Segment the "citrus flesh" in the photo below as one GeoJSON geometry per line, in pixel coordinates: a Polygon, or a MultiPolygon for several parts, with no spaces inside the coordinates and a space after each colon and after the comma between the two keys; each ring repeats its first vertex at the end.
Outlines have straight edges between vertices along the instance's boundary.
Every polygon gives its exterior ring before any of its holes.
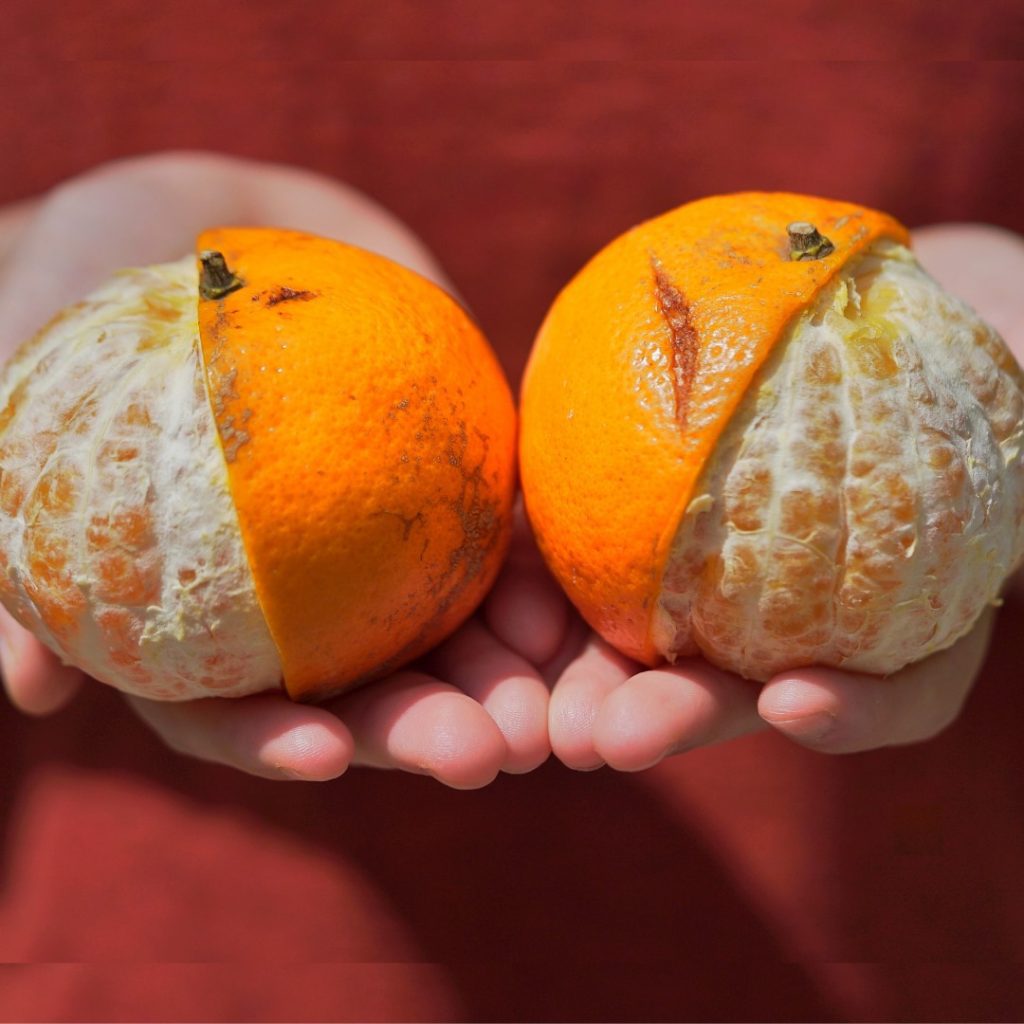
{"type": "Polygon", "coordinates": [[[194,256],[175,263],[122,272],[85,300],[66,310],[17,354],[3,375],[0,404],[0,596],[10,612],[65,660],[126,691],[160,699],[240,695],[278,685],[281,665],[256,598],[206,391],[196,311],[198,281],[194,256]]]}
{"type": "Polygon", "coordinates": [[[523,384],[521,466],[527,509],[548,563],[588,622],[619,650],[647,664],[699,653],[725,668],[759,680],[798,665],[829,664],[884,674],[948,645],[967,630],[1023,554],[1022,374],[1002,341],[971,311],[943,292],[912,259],[904,229],[889,217],[849,204],[787,194],[749,193],[701,200],[638,227],[604,249],[559,296],[540,331],[523,384]],[[812,259],[792,259],[786,229],[795,222],[811,222],[834,247],[812,259]]]}

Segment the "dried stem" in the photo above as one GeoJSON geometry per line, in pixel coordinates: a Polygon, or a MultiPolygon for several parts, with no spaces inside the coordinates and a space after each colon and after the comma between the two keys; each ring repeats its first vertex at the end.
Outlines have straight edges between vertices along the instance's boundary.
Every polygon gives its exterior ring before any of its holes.
{"type": "Polygon", "coordinates": [[[833,252],[835,247],[829,239],[821,235],[817,228],[809,222],[795,222],[787,225],[790,247],[790,260],[803,260],[818,259],[826,256],[833,252]]]}
{"type": "Polygon", "coordinates": [[[214,250],[204,250],[199,255],[201,266],[199,286],[200,296],[204,299],[218,299],[231,292],[243,286],[244,282],[228,268],[223,254],[214,250]]]}

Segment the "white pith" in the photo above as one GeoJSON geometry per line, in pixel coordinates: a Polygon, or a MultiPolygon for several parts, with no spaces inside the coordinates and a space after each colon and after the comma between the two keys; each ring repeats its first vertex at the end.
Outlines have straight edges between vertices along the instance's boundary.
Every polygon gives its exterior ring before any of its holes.
{"type": "Polygon", "coordinates": [[[16,410],[0,436],[0,504],[13,508],[15,493],[24,499],[15,513],[0,512],[0,549],[7,560],[3,599],[15,616],[66,661],[127,692],[165,700],[242,695],[278,686],[282,675],[277,652],[259,607],[228,486],[227,472],[206,390],[198,328],[196,260],[191,256],[174,263],[123,272],[55,321],[10,363],[0,384],[0,406],[16,410]],[[34,600],[29,557],[41,536],[67,559],[46,594],[84,604],[73,628],[53,632],[34,600]],[[140,604],[110,599],[122,590],[97,585],[97,523],[111,545],[103,550],[127,557],[151,585],[146,591],[152,599],[140,604]],[[142,541],[117,525],[133,519],[147,524],[142,541]],[[52,490],[69,498],[70,508],[55,508],[42,497],[52,490]],[[111,611],[121,619],[116,639],[103,623],[111,611]]]}
{"type": "Polygon", "coordinates": [[[845,269],[812,310],[798,319],[762,368],[707,463],[675,535],[651,629],[656,646],[668,660],[700,652],[720,666],[761,681],[794,666],[821,664],[884,675],[949,646],[968,631],[1024,554],[1024,379],[1001,339],[969,308],[943,291],[903,247],[886,243],[845,269]]]}

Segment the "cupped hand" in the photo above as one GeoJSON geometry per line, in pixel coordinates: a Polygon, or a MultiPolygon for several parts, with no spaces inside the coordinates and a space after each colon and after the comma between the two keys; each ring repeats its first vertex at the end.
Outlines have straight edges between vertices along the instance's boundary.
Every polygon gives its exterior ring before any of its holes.
{"type": "MultiPolygon", "coordinates": [[[[544,572],[521,521],[510,559],[484,608],[425,661],[322,706],[295,704],[278,691],[230,701],[218,698],[169,704],[128,697],[137,714],[171,747],[183,753],[269,778],[331,779],[355,763],[430,775],[455,788],[484,786],[501,771],[524,772],[539,765],[550,754],[547,729],[548,690],[537,667],[555,655],[565,635],[566,604],[544,572]]],[[[442,272],[422,245],[397,220],[363,196],[333,181],[295,169],[198,154],[171,154],[111,164],[62,186],[41,200],[0,211],[0,354],[3,358],[59,309],[83,296],[119,267],[176,259],[192,249],[198,230],[221,224],[262,224],[308,230],[377,251],[446,286],[442,272]]],[[[10,701],[26,712],[43,715],[63,706],[86,680],[78,670],[65,666],[0,608],[0,665],[10,701]]]]}
{"type": "MultiPolygon", "coordinates": [[[[989,609],[970,633],[949,649],[885,678],[814,667],[782,673],[761,686],[715,668],[702,659],[688,659],[670,667],[648,670],[628,660],[592,634],[555,683],[551,697],[549,727],[552,750],[568,766],[586,771],[606,764],[624,771],[644,770],[671,755],[771,727],[803,746],[823,752],[846,753],[920,741],[935,735],[955,720],[984,662],[994,615],[989,609]]],[[[944,286],[973,305],[1005,338],[1020,362],[1024,362],[1024,240],[1000,229],[971,225],[945,225],[917,231],[914,245],[923,264],[944,286]]]]}

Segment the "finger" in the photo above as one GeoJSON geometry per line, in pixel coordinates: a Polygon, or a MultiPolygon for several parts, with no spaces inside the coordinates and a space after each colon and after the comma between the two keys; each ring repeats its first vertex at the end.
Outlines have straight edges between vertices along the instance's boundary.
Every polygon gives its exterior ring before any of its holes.
{"type": "Polygon", "coordinates": [[[568,600],[547,569],[533,539],[520,505],[516,513],[516,528],[505,564],[483,608],[484,620],[495,635],[508,647],[536,665],[543,665],[557,653],[565,638],[569,621],[568,600]]]}
{"type": "Polygon", "coordinates": [[[482,706],[498,727],[505,741],[506,753],[501,770],[516,774],[530,771],[545,761],[550,753],[547,724],[549,691],[537,670],[524,659],[504,645],[476,619],[470,621],[449,640],[433,652],[424,662],[430,673],[454,685],[482,706]]]}
{"type": "Polygon", "coordinates": [[[600,708],[609,694],[624,683],[638,666],[595,635],[591,634],[580,653],[570,662],[556,682],[551,695],[549,710],[549,732],[553,753],[568,767],[580,770],[592,770],[606,763],[595,747],[593,729],[600,708]]]}
{"type": "Polygon", "coordinates": [[[994,613],[988,610],[971,633],[952,647],[886,678],[826,669],[807,668],[778,675],[762,689],[758,711],[765,721],[795,741],[812,749],[833,753],[847,753],[921,741],[935,736],[955,720],[983,663],[992,628],[994,613]]]}
{"type": "Polygon", "coordinates": [[[130,696],[128,701],[142,719],[173,749],[183,754],[227,766],[264,778],[324,781],[342,775],[352,761],[355,745],[347,728],[325,709],[294,703],[278,692],[233,699],[215,698],[177,703],[152,701],[130,696]]]}
{"type": "Polygon", "coordinates": [[[0,665],[4,686],[11,702],[22,711],[35,715],[44,715],[54,712],[68,703],[82,684],[85,675],[79,670],[65,665],[50,651],[0,607],[0,665]]]}
{"type": "Polygon", "coordinates": [[[484,708],[475,700],[452,686],[419,672],[405,671],[339,698],[330,706],[348,726],[356,742],[355,762],[366,766],[398,769],[431,776],[448,786],[459,789],[479,788],[493,781],[507,758],[506,744],[499,728],[484,708]]]}
{"type": "Polygon", "coordinates": [[[668,756],[698,747],[732,739],[766,727],[757,712],[757,689],[754,684],[718,669],[699,659],[692,659],[673,667],[640,672],[612,691],[601,706],[594,724],[595,749],[611,767],[624,771],[638,771],[652,766],[668,756]]]}

